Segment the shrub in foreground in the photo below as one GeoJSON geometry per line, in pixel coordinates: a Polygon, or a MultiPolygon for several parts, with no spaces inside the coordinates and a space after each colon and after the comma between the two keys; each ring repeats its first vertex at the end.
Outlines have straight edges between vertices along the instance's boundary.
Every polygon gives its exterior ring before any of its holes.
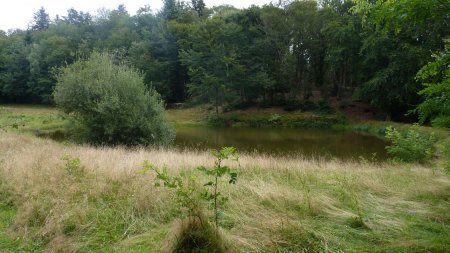
{"type": "Polygon", "coordinates": [[[386,149],[389,154],[393,156],[395,160],[406,162],[425,162],[433,157],[433,146],[436,140],[433,134],[429,135],[429,134],[422,133],[413,127],[404,133],[399,132],[398,130],[392,127],[386,127],[386,138],[391,141],[391,145],[387,146],[386,149]]]}
{"type": "Polygon", "coordinates": [[[182,171],[178,176],[172,176],[168,174],[167,168],[161,169],[146,161],[139,173],[145,174],[148,171],[154,171],[156,175],[155,184],[158,187],[163,186],[173,190],[174,194],[174,199],[179,212],[185,219],[181,221],[180,225],[176,234],[173,252],[225,252],[226,247],[223,243],[219,235],[219,209],[228,200],[221,191],[220,182],[222,177],[228,176],[228,184],[235,184],[237,180],[237,173],[231,170],[232,169],[222,163],[227,160],[234,161],[238,161],[238,155],[235,148],[231,147],[225,147],[219,150],[214,150],[210,153],[215,157],[215,165],[210,168],[203,166],[196,168],[207,177],[209,181],[204,184],[202,188],[198,190],[197,177],[193,175],[188,175],[182,171]],[[205,200],[213,210],[214,226],[204,217],[201,199],[205,200]]]}
{"type": "Polygon", "coordinates": [[[94,52],[88,60],[80,60],[62,69],[57,77],[57,82],[54,93],[54,97],[56,104],[75,119],[77,136],[83,141],[99,144],[144,145],[167,145],[173,140],[174,132],[166,120],[163,104],[158,93],[152,89],[148,90],[144,85],[142,76],[134,70],[123,64],[114,64],[111,55],[94,52]]]}

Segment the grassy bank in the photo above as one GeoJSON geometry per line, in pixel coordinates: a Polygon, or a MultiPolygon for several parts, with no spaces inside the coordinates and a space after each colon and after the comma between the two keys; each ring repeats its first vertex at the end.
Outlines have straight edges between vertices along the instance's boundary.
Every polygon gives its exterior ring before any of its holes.
{"type": "MultiPolygon", "coordinates": [[[[321,128],[330,128],[355,131],[369,134],[384,138],[387,126],[392,126],[404,132],[411,128],[411,124],[405,124],[392,122],[376,121],[369,121],[351,124],[344,119],[341,115],[333,114],[320,114],[316,113],[295,111],[291,112],[286,112],[279,108],[254,109],[232,111],[221,114],[217,117],[213,112],[200,108],[189,108],[185,109],[176,109],[168,110],[167,116],[170,122],[176,126],[204,126],[213,125],[235,127],[243,126],[262,127],[269,127],[273,126],[282,127],[321,128]]],[[[66,115],[58,110],[54,107],[44,106],[22,105],[2,105],[0,108],[0,127],[9,131],[24,133],[28,133],[36,136],[45,137],[49,137],[56,140],[67,140],[69,136],[71,124],[66,115]]],[[[417,126],[416,128],[419,132],[427,134],[435,134],[437,141],[435,147],[435,156],[438,166],[443,167],[447,167],[450,171],[450,132],[446,129],[417,126]]]]}
{"type": "MultiPolygon", "coordinates": [[[[287,112],[279,108],[254,109],[232,111],[221,114],[217,117],[213,112],[200,108],[189,108],[185,109],[178,109],[168,110],[167,116],[169,120],[173,125],[182,127],[189,126],[204,126],[213,125],[235,127],[243,126],[262,127],[269,127],[273,126],[282,127],[321,128],[330,128],[348,130],[370,134],[383,138],[386,132],[387,126],[392,126],[404,132],[411,128],[411,124],[404,124],[392,122],[374,121],[370,121],[350,124],[341,115],[333,114],[323,114],[297,111],[287,112]]],[[[67,116],[54,107],[44,106],[22,105],[2,105],[0,108],[0,127],[9,131],[32,134],[33,135],[43,137],[49,137],[56,140],[67,140],[69,136],[71,124],[67,116]]],[[[447,167],[450,171],[450,132],[446,129],[434,128],[422,126],[415,127],[419,132],[427,134],[433,133],[436,137],[435,153],[436,163],[439,167],[447,167]]]]}
{"type": "Polygon", "coordinates": [[[339,124],[346,124],[347,122],[343,116],[336,114],[322,114],[311,112],[302,112],[298,111],[290,112],[286,112],[278,108],[279,109],[251,109],[243,111],[236,111],[228,112],[218,115],[210,115],[206,118],[206,122],[211,125],[228,126],[239,126],[262,127],[288,127],[311,128],[330,128],[339,124]]]}
{"type": "MultiPolygon", "coordinates": [[[[342,116],[334,114],[322,114],[310,112],[302,112],[298,111],[290,112],[286,112],[279,108],[239,110],[230,112],[223,113],[217,116],[211,111],[200,108],[187,108],[185,109],[174,109],[168,110],[168,118],[175,126],[204,125],[237,126],[268,127],[295,127],[318,128],[329,128],[337,124],[342,124],[346,122],[342,116]]],[[[0,107],[0,126],[6,125],[11,126],[17,123],[23,131],[34,132],[39,133],[44,135],[53,133],[60,134],[67,130],[70,124],[65,115],[54,107],[45,106],[23,105],[4,105],[0,107]]]]}
{"type": "MultiPolygon", "coordinates": [[[[237,186],[224,188],[224,194],[230,198],[221,217],[221,234],[229,246],[229,251],[246,252],[445,252],[450,244],[450,215],[449,211],[450,179],[439,170],[435,170],[419,165],[389,164],[373,164],[361,162],[349,162],[251,156],[244,154],[235,168],[239,173],[237,186]]],[[[136,173],[145,159],[159,166],[166,165],[170,173],[185,171],[205,180],[194,168],[199,165],[213,166],[213,158],[207,153],[192,151],[180,152],[159,150],[131,150],[120,148],[95,148],[84,146],[68,146],[48,140],[12,133],[0,133],[0,174],[2,194],[8,194],[10,202],[0,205],[0,251],[19,249],[26,252],[159,252],[172,243],[171,239],[179,226],[179,217],[170,191],[153,186],[154,175],[150,173],[143,175],[136,173]],[[81,174],[70,174],[66,162],[60,159],[64,155],[80,159],[81,174]]]]}
{"type": "Polygon", "coordinates": [[[58,138],[58,137],[63,138],[70,127],[70,123],[66,115],[53,107],[33,105],[0,105],[0,127],[8,131],[16,131],[30,133],[37,136],[48,136],[58,138]]]}

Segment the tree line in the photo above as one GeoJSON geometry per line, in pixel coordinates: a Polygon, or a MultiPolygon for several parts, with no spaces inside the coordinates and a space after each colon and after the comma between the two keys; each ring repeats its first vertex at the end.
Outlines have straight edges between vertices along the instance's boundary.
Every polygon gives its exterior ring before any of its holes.
{"type": "Polygon", "coordinates": [[[217,112],[222,108],[244,108],[250,106],[283,106],[287,109],[296,109],[311,101],[328,102],[330,98],[340,99],[351,97],[356,100],[366,102],[395,119],[401,117],[425,102],[444,96],[444,102],[434,103],[441,107],[439,112],[421,112],[423,123],[439,114],[448,115],[448,61],[445,38],[449,36],[449,3],[441,0],[406,0],[388,1],[358,0],[282,1],[278,3],[239,9],[226,5],[208,8],[202,0],[184,1],[164,0],[163,8],[156,13],[147,6],[143,7],[134,15],[129,14],[123,4],[113,10],[101,10],[96,16],[69,8],[67,15],[50,19],[44,8],[36,12],[29,28],[25,30],[0,31],[0,100],[6,102],[35,103],[53,103],[52,96],[59,68],[89,56],[94,51],[107,51],[115,55],[117,61],[124,62],[137,69],[144,75],[144,84],[155,89],[167,103],[188,102],[194,104],[211,104],[217,112]],[[421,77],[417,73],[431,62],[442,61],[442,56],[447,62],[441,63],[441,74],[437,75],[423,69],[421,77]],[[419,92],[424,89],[423,83],[443,83],[441,90],[429,95],[419,92]]]}

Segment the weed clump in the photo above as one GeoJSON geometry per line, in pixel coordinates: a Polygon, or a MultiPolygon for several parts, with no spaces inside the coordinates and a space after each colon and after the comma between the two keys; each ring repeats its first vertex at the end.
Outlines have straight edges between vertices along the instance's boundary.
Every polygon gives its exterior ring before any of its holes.
{"type": "Polygon", "coordinates": [[[176,221],[172,230],[172,237],[169,242],[170,248],[164,251],[176,253],[190,253],[194,252],[215,253],[227,252],[226,247],[221,238],[215,236],[215,230],[203,215],[199,215],[195,217],[188,217],[182,220],[176,221]]]}
{"type": "Polygon", "coordinates": [[[79,157],[74,157],[74,158],[68,155],[65,155],[60,158],[60,159],[66,162],[64,168],[69,175],[74,177],[77,178],[81,177],[84,175],[84,171],[82,167],[81,166],[81,162],[79,157]]]}

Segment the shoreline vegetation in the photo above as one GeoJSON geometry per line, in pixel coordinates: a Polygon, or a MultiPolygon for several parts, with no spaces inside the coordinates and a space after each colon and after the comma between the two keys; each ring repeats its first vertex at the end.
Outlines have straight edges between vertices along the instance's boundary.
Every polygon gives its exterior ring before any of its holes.
{"type": "MultiPolygon", "coordinates": [[[[348,129],[349,122],[343,116],[336,113],[321,113],[296,111],[292,112],[286,112],[280,109],[258,109],[226,112],[217,116],[212,112],[202,108],[196,107],[183,109],[173,109],[167,110],[168,121],[175,126],[206,126],[239,127],[243,126],[254,127],[274,127],[311,128],[324,129],[328,128],[343,129],[348,129]]],[[[55,107],[36,105],[2,105],[0,108],[0,126],[6,126],[12,129],[14,124],[23,132],[29,132],[39,137],[49,137],[57,140],[62,139],[67,136],[70,130],[70,123],[69,116],[60,111],[55,107]]]]}
{"type": "MultiPolygon", "coordinates": [[[[167,109],[167,119],[173,126],[194,127],[211,126],[230,127],[239,127],[243,126],[254,127],[274,127],[279,128],[288,127],[301,129],[306,128],[344,130],[367,134],[385,139],[386,130],[390,125],[402,132],[407,132],[413,126],[421,133],[428,135],[433,134],[438,138],[435,145],[437,163],[445,162],[445,156],[450,157],[450,135],[448,130],[444,128],[423,126],[387,121],[377,121],[373,120],[353,122],[338,112],[321,113],[310,111],[293,111],[287,112],[277,108],[241,110],[226,112],[216,116],[213,112],[200,107],[192,107],[181,109],[167,109]]],[[[59,141],[64,141],[69,138],[70,126],[69,116],[60,111],[55,107],[40,105],[0,105],[0,126],[4,126],[8,129],[22,133],[30,133],[35,136],[48,138],[59,141]]]]}
{"type": "MultiPolygon", "coordinates": [[[[220,219],[220,234],[229,252],[239,252],[364,252],[445,252],[450,242],[448,203],[450,195],[450,181],[443,171],[417,164],[387,163],[375,164],[365,161],[348,162],[333,160],[252,156],[243,154],[238,165],[229,164],[239,175],[236,186],[223,188],[223,195],[229,198],[220,219]]],[[[98,251],[119,252],[159,252],[174,246],[173,236],[183,232],[183,222],[177,217],[170,190],[153,187],[154,175],[150,173],[143,175],[137,173],[145,159],[158,166],[165,167],[171,173],[184,172],[205,179],[194,170],[198,166],[213,166],[213,160],[207,152],[195,151],[178,151],[79,146],[69,145],[22,134],[2,132],[0,140],[0,184],[2,196],[0,206],[0,249],[4,252],[62,252],[94,252],[98,251]]]]}
{"type": "MultiPolygon", "coordinates": [[[[69,120],[52,107],[7,105],[1,107],[0,125],[9,127],[0,133],[0,252],[104,252],[170,252],[179,245],[179,240],[200,221],[180,218],[170,189],[153,187],[155,174],[149,173],[142,175],[138,173],[145,159],[161,168],[166,168],[170,174],[184,173],[204,181],[206,177],[195,170],[199,166],[212,166],[214,161],[208,152],[196,150],[175,150],[113,147],[94,147],[36,137],[59,133],[64,134],[69,120]]],[[[444,129],[416,126],[423,133],[433,133],[438,137],[436,156],[432,163],[402,163],[391,161],[373,163],[366,160],[341,161],[336,159],[292,157],[277,157],[259,154],[241,154],[238,165],[229,163],[230,167],[239,174],[236,186],[223,186],[223,195],[229,199],[220,214],[220,238],[225,252],[445,252],[450,244],[450,216],[448,209],[450,194],[450,180],[444,168],[443,147],[449,140],[448,132],[444,129]]],[[[175,125],[206,125],[207,111],[191,109],[168,110],[168,119],[175,125]]],[[[411,125],[388,122],[363,122],[336,126],[341,129],[363,132],[382,137],[388,124],[402,131],[411,130],[411,125]]],[[[233,127],[239,127],[246,118],[257,117],[259,113],[242,111],[223,114],[227,117],[242,120],[233,127]]],[[[277,119],[311,116],[310,112],[289,112],[282,115],[277,119]]],[[[211,216],[211,210],[202,206],[203,220],[211,216]]],[[[274,116],[267,112],[259,115],[274,116]]]]}

